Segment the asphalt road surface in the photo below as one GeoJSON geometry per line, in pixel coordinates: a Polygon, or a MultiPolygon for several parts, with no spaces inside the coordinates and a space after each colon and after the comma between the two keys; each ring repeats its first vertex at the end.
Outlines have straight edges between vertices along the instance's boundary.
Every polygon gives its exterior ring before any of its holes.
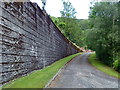
{"type": "Polygon", "coordinates": [[[94,67],[88,62],[88,57],[90,53],[85,53],[76,57],[70,62],[65,66],[55,79],[48,87],[51,88],[118,88],[118,79],[108,75],[98,70],[94,67]]]}

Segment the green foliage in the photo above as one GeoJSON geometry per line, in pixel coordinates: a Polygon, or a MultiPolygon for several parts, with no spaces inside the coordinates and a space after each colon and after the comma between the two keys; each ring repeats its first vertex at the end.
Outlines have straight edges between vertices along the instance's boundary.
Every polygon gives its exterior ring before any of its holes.
{"type": "Polygon", "coordinates": [[[65,2],[66,1],[62,0],[63,4],[63,9],[64,10],[60,11],[62,17],[73,18],[77,17],[75,16],[76,12],[75,9],[69,1],[65,2]]]}
{"type": "Polygon", "coordinates": [[[62,17],[59,18],[59,22],[61,22],[57,25],[65,36],[74,43],[75,43],[79,46],[82,46],[82,42],[80,38],[81,38],[82,31],[80,27],[77,19],[75,19],[76,15],[75,16],[76,12],[75,9],[69,1],[65,2],[64,0],[63,2],[63,9],[64,10],[60,11],[62,17]]]}
{"type": "Polygon", "coordinates": [[[61,17],[55,18],[56,17],[51,17],[51,18],[56,25],[66,37],[74,43],[75,43],[79,46],[84,46],[83,39],[82,41],[82,36],[83,34],[81,33],[85,33],[81,30],[79,20],[72,18],[61,17]],[[54,21],[58,20],[57,21],[57,22],[54,21]]]}
{"type": "Polygon", "coordinates": [[[120,72],[120,59],[116,60],[115,60],[113,64],[114,67],[113,68],[119,72],[120,72]]]}
{"type": "Polygon", "coordinates": [[[120,50],[119,52],[120,48],[119,46],[120,44],[120,2],[97,2],[99,3],[95,3],[95,5],[91,8],[90,13],[89,19],[90,21],[90,28],[92,28],[88,34],[87,37],[87,41],[86,39],[88,47],[89,48],[93,50],[96,51],[97,57],[103,62],[108,65],[112,66],[113,67],[117,67],[113,63],[120,58],[120,54],[119,56],[120,50]]]}
{"type": "Polygon", "coordinates": [[[86,40],[87,34],[89,30],[86,30],[90,28],[89,22],[90,24],[89,20],[81,20],[74,18],[76,17],[76,13],[75,9],[69,1],[65,2],[66,1],[62,0],[63,2],[63,9],[64,10],[60,11],[61,15],[62,16],[58,18],[52,17],[51,17],[53,21],[56,25],[67,38],[77,45],[81,47],[86,47],[86,40]]]}
{"type": "Polygon", "coordinates": [[[82,20],[78,22],[80,26],[81,29],[84,30],[90,29],[90,23],[88,19],[84,19],[86,20],[82,20]]]}
{"type": "Polygon", "coordinates": [[[86,47],[86,40],[87,34],[89,31],[89,27],[90,29],[89,24],[89,20],[81,20],[73,18],[60,17],[56,18],[55,17],[51,17],[51,18],[56,25],[66,37],[78,46],[82,47],[86,47]]]}

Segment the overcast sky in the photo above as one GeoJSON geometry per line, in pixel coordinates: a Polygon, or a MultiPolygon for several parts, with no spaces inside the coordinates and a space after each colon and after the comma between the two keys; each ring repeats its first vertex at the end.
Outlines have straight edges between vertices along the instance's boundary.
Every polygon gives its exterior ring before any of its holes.
{"type": "MultiPolygon", "coordinates": [[[[87,19],[89,14],[89,10],[90,0],[69,0],[71,2],[77,13],[76,16],[78,19],[87,19]]],[[[63,9],[63,5],[61,0],[47,0],[46,7],[45,8],[48,14],[52,16],[59,17],[61,16],[60,11],[61,10],[63,9]]],[[[33,2],[37,2],[37,4],[41,7],[42,7],[42,3],[41,0],[30,0],[33,2]]],[[[66,1],[68,0],[66,0],[64,0],[66,1]]]]}

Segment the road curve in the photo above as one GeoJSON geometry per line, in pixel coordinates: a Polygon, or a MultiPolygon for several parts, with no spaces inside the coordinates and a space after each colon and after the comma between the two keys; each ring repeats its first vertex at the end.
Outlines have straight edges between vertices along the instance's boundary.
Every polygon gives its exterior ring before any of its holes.
{"type": "Polygon", "coordinates": [[[85,53],[83,54],[78,56],[73,59],[70,63],[66,65],[55,79],[48,87],[49,88],[118,88],[118,79],[113,77],[109,76],[106,74],[98,70],[94,67],[91,65],[90,64],[87,59],[90,53],[85,53]]]}

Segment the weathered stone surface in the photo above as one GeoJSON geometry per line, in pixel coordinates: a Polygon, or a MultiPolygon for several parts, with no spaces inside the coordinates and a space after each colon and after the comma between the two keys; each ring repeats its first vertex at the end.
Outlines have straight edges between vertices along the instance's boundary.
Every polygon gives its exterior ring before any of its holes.
{"type": "Polygon", "coordinates": [[[72,43],[68,41],[58,29],[55,25],[51,20],[47,14],[42,12],[42,11],[38,6],[37,4],[29,2],[13,2],[15,3],[7,2],[0,2],[0,76],[2,76],[2,78],[0,81],[1,84],[3,84],[16,78],[29,73],[34,70],[43,68],[64,57],[78,52],[78,50],[72,43]]]}

